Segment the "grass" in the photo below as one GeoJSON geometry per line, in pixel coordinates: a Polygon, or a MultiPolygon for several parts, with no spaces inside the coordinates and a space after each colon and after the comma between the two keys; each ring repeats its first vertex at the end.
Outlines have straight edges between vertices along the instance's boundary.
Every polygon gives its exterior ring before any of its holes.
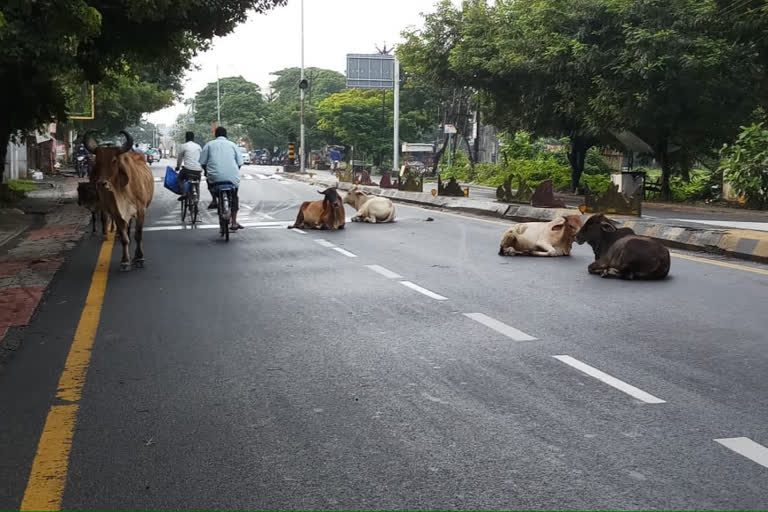
{"type": "Polygon", "coordinates": [[[30,180],[9,180],[7,183],[9,190],[16,193],[22,194],[26,192],[32,191],[37,189],[37,182],[30,180]]]}

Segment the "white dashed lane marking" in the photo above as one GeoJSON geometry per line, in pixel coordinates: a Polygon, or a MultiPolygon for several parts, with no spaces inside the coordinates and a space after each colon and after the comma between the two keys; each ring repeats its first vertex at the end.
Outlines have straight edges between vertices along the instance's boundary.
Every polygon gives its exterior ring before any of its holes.
{"type": "Polygon", "coordinates": [[[350,258],[356,258],[358,257],[354,254],[342,248],[336,247],[332,248],[338,252],[350,258]]]}
{"type": "Polygon", "coordinates": [[[293,228],[292,231],[299,234],[306,234],[306,232],[302,230],[297,228],[293,228]]]}
{"type": "Polygon", "coordinates": [[[400,285],[401,284],[411,289],[438,301],[448,300],[447,298],[431,291],[415,284],[409,281],[400,281],[400,285]]]}
{"type": "Polygon", "coordinates": [[[334,244],[324,239],[315,239],[314,241],[320,245],[327,248],[334,248],[335,246],[334,244]]]}
{"type": "Polygon", "coordinates": [[[568,355],[556,355],[551,357],[553,357],[570,366],[611,386],[643,402],[651,404],[658,404],[665,403],[665,401],[629,384],[607,374],[568,355]]]}
{"type": "Polygon", "coordinates": [[[383,267],[378,265],[366,265],[366,267],[379,274],[390,279],[398,279],[402,278],[402,276],[383,267]]]}
{"type": "Polygon", "coordinates": [[[530,341],[537,339],[515,328],[501,322],[481,313],[465,313],[464,315],[516,341],[530,341]]]}
{"type": "MultiPolygon", "coordinates": [[[[193,227],[190,225],[180,225],[176,225],[144,227],[144,232],[161,231],[191,230],[198,229],[219,229],[219,224],[198,224],[193,227]]],[[[247,228],[268,229],[284,228],[292,223],[291,222],[285,221],[276,221],[274,222],[244,222],[240,224],[247,228]]]]}
{"type": "Polygon", "coordinates": [[[763,466],[768,468],[768,448],[746,437],[737,437],[735,438],[729,438],[715,439],[716,442],[745,457],[763,466]]]}

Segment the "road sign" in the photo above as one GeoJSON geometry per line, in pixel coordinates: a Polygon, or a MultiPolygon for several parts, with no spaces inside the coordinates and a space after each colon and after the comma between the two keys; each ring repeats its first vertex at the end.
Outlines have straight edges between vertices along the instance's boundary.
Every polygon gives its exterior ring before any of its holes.
{"type": "Polygon", "coordinates": [[[455,126],[451,124],[445,124],[444,127],[444,133],[447,134],[456,134],[457,130],[455,126]]]}
{"type": "Polygon", "coordinates": [[[394,89],[395,78],[395,56],[390,55],[368,54],[347,54],[347,88],[376,89],[394,89]]]}

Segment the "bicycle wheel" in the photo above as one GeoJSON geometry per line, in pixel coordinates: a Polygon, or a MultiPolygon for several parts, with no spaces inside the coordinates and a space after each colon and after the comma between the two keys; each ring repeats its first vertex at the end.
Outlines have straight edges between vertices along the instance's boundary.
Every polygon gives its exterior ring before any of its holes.
{"type": "Polygon", "coordinates": [[[199,207],[198,202],[194,202],[193,204],[191,213],[192,219],[191,221],[194,226],[198,221],[199,207]]]}
{"type": "Polygon", "coordinates": [[[182,205],[181,220],[183,224],[185,221],[186,215],[188,208],[188,199],[186,199],[182,201],[182,205]]]}

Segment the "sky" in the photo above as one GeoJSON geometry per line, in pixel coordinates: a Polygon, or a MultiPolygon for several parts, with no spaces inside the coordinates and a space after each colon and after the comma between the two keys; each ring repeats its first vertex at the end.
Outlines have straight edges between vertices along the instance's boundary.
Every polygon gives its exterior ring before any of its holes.
{"type": "MultiPolygon", "coordinates": [[[[305,67],[316,67],[345,72],[347,53],[373,53],[386,42],[388,48],[401,40],[400,33],[407,26],[422,26],[421,13],[433,12],[436,0],[304,0],[305,30],[305,67]]],[[[288,0],[288,5],[262,14],[252,13],[247,20],[228,35],[214,40],[211,49],[194,60],[196,68],[186,73],[184,97],[189,98],[216,79],[217,68],[220,77],[241,75],[247,80],[257,83],[265,92],[273,78],[269,73],[288,67],[299,67],[301,61],[300,24],[301,0],[288,0]]],[[[172,124],[185,107],[178,103],[172,107],[147,115],[148,120],[155,123],[172,124]]]]}

